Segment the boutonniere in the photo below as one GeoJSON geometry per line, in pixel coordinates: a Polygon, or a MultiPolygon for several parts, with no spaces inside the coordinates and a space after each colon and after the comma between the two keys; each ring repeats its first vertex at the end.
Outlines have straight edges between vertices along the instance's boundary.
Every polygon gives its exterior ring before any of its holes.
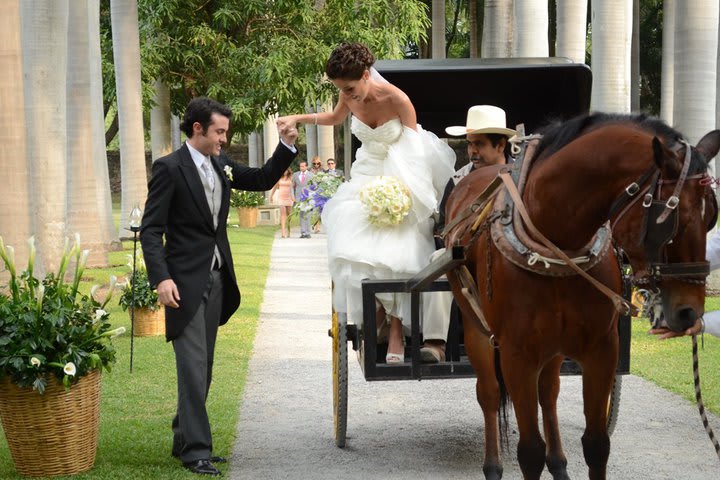
{"type": "Polygon", "coordinates": [[[224,166],[224,172],[229,181],[233,181],[233,174],[232,167],[228,165],[224,166]]]}

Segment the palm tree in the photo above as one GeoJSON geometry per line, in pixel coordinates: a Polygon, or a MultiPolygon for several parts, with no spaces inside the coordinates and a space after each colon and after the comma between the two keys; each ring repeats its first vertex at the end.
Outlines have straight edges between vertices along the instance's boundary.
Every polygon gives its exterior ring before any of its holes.
{"type": "Polygon", "coordinates": [[[145,158],[140,67],[140,57],[137,0],[111,0],[111,19],[119,121],[121,164],[121,186],[122,190],[120,223],[121,233],[128,224],[128,217],[134,206],[144,206],[147,194],[147,174],[145,158]]]}
{"type": "Polygon", "coordinates": [[[592,0],[592,54],[593,80],[591,102],[591,109],[614,112],[630,112],[630,65],[632,22],[632,0],[592,0]]]}
{"type": "Polygon", "coordinates": [[[103,100],[102,59],[101,47],[99,14],[96,10],[99,6],[99,0],[92,0],[93,4],[90,14],[89,31],[90,61],[91,119],[92,156],[95,165],[97,209],[101,212],[99,216],[99,224],[95,227],[102,233],[102,243],[109,246],[109,250],[119,250],[123,248],[119,240],[118,231],[112,215],[112,204],[105,138],[105,116],[103,100]],[[92,20],[97,17],[98,21],[92,20]]]}
{"type": "Polygon", "coordinates": [[[585,63],[586,56],[585,52],[586,46],[587,24],[586,25],[587,11],[587,2],[575,0],[557,0],[557,28],[556,55],[560,57],[567,57],[577,63],[585,63]]]}
{"type": "MultiPolygon", "coordinates": [[[[317,131],[317,137],[318,151],[317,155],[321,157],[322,161],[324,161],[335,156],[334,153],[335,149],[334,138],[334,126],[318,126],[317,131]]],[[[332,101],[328,99],[322,107],[321,111],[332,111],[333,107],[332,101]]]]}
{"type": "Polygon", "coordinates": [[[469,41],[469,58],[478,58],[478,27],[477,16],[478,12],[477,7],[477,0],[468,0],[468,19],[469,41]]]}
{"type": "Polygon", "coordinates": [[[160,80],[156,80],[153,85],[154,91],[154,99],[155,105],[152,107],[150,120],[151,126],[151,157],[153,161],[172,152],[171,123],[170,100],[170,93],[168,87],[160,80]]]}
{"type": "Polygon", "coordinates": [[[91,250],[87,265],[96,266],[105,266],[109,263],[107,253],[110,243],[105,241],[102,230],[97,227],[101,224],[101,215],[111,216],[111,211],[102,211],[98,206],[98,184],[109,184],[108,177],[100,178],[95,171],[96,162],[93,157],[93,134],[100,134],[100,129],[93,129],[92,122],[95,117],[92,114],[93,101],[91,83],[91,65],[95,59],[91,58],[90,44],[91,22],[98,24],[97,28],[92,30],[99,35],[99,0],[73,0],[69,5],[68,31],[67,76],[67,215],[67,230],[71,233],[79,233],[82,239],[83,248],[91,250]]]}
{"type": "Polygon", "coordinates": [[[481,54],[482,58],[504,58],[511,57],[513,52],[512,48],[513,40],[513,0],[485,0],[485,5],[483,26],[481,54]]]}
{"type": "Polygon", "coordinates": [[[21,2],[23,70],[25,77],[24,87],[26,122],[35,131],[44,133],[42,141],[27,142],[27,163],[31,179],[31,215],[34,221],[33,230],[37,237],[39,267],[54,271],[60,258],[66,235],[66,204],[67,196],[66,133],[66,91],[68,16],[68,0],[38,0],[33,2],[21,2]]]}
{"type": "Polygon", "coordinates": [[[514,34],[513,38],[514,48],[514,56],[519,57],[548,57],[548,0],[514,0],[514,34]]]}
{"type": "Polygon", "coordinates": [[[25,120],[22,61],[20,0],[13,0],[3,3],[3,14],[0,18],[0,69],[3,73],[0,77],[0,133],[0,176],[3,180],[3,191],[13,193],[0,196],[0,235],[5,243],[15,247],[17,261],[19,265],[25,265],[28,249],[25,243],[32,233],[29,177],[27,171],[27,158],[26,135],[18,135],[18,129],[24,130],[25,120]]]}
{"type": "Polygon", "coordinates": [[[662,47],[661,97],[661,118],[669,124],[673,124],[674,75],[674,51],[675,29],[675,0],[664,0],[663,7],[663,24],[662,47]]]}
{"type": "Polygon", "coordinates": [[[445,45],[445,0],[432,0],[432,25],[431,29],[432,33],[432,37],[431,42],[432,44],[431,59],[442,59],[446,58],[445,45]]]}
{"type": "Polygon", "coordinates": [[[717,0],[686,0],[675,4],[675,40],[673,122],[687,137],[691,144],[695,144],[710,127],[715,125],[718,29],[719,6],[717,0]]]}

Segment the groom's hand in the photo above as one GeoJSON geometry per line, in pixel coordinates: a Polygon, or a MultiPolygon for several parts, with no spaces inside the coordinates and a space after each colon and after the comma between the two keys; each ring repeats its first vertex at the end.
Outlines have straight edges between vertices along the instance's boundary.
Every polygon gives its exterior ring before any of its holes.
{"type": "Polygon", "coordinates": [[[279,133],[284,143],[291,146],[294,144],[298,137],[298,131],[294,126],[283,123],[278,123],[278,127],[279,133]]]}
{"type": "Polygon", "coordinates": [[[178,308],[180,304],[176,303],[180,300],[179,292],[175,283],[172,279],[167,279],[160,282],[157,287],[158,298],[160,303],[166,306],[174,308],[178,308]]]}

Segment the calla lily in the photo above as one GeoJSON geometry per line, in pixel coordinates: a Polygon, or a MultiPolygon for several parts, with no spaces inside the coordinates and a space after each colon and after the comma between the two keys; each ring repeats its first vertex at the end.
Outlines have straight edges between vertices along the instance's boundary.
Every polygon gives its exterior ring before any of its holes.
{"type": "Polygon", "coordinates": [[[28,270],[30,276],[32,276],[36,255],[35,239],[32,235],[28,240],[29,249],[28,266],[27,270],[28,270]]]}
{"type": "Polygon", "coordinates": [[[93,323],[95,323],[102,319],[107,313],[105,310],[101,309],[97,309],[95,312],[93,323]]]}
{"type": "Polygon", "coordinates": [[[40,315],[42,311],[42,307],[44,296],[45,290],[45,286],[41,283],[38,287],[36,294],[37,296],[37,302],[36,304],[38,315],[40,315]]]}
{"type": "Polygon", "coordinates": [[[41,361],[36,357],[31,357],[30,362],[31,365],[37,367],[41,365],[41,361]]]}
{"type": "Polygon", "coordinates": [[[74,363],[72,362],[67,362],[63,368],[63,371],[66,375],[71,376],[75,376],[77,369],[74,363]]]}
{"type": "Polygon", "coordinates": [[[112,297],[114,291],[117,283],[117,278],[115,275],[111,275],[110,278],[110,282],[107,295],[104,301],[100,307],[104,309],[107,304],[112,297]]]}

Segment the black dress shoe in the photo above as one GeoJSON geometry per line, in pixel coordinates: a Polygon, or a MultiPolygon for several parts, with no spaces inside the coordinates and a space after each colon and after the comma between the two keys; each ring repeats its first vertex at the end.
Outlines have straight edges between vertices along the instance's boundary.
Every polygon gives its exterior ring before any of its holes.
{"type": "MultiPolygon", "coordinates": [[[[217,456],[211,456],[209,461],[215,464],[216,463],[227,463],[227,459],[225,457],[217,456]]],[[[180,455],[173,452],[172,455],[175,458],[180,458],[180,455]]]]}
{"type": "Polygon", "coordinates": [[[215,476],[221,476],[221,472],[214,466],[210,460],[206,459],[202,459],[191,462],[188,462],[183,464],[185,468],[193,473],[197,474],[215,476]]]}

